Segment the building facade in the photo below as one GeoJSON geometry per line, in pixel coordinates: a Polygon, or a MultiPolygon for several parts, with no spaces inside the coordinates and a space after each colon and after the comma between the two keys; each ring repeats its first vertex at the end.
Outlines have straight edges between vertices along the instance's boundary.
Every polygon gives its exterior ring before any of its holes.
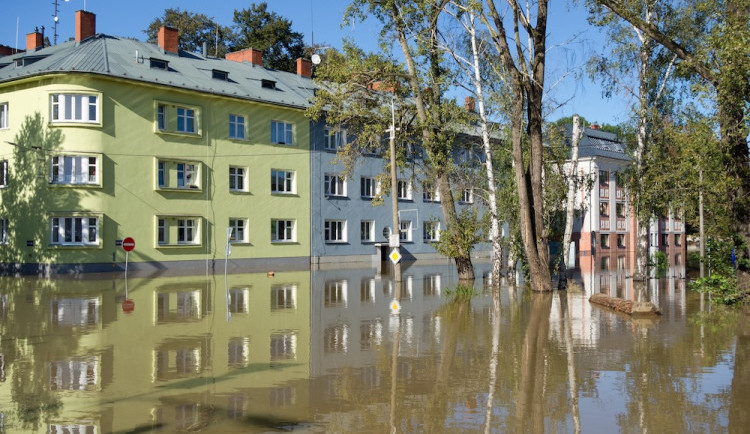
{"type": "MultiPolygon", "coordinates": [[[[263,68],[261,52],[251,49],[227,54],[223,59],[178,50],[178,31],[164,26],[159,32],[157,45],[96,33],[96,15],[85,11],[76,12],[76,40],[45,48],[41,32],[28,33],[26,50],[0,56],[0,261],[3,273],[57,273],[120,270],[127,259],[130,269],[145,270],[183,269],[204,271],[229,255],[231,267],[247,271],[266,271],[283,267],[306,268],[311,263],[376,262],[388,248],[384,230],[392,230],[390,197],[384,197],[384,205],[374,206],[372,200],[380,191],[378,177],[386,167],[382,155],[366,155],[346,180],[335,160],[339,147],[346,142],[346,132],[309,120],[304,113],[314,96],[311,62],[298,58],[296,74],[263,68]],[[126,255],[121,241],[132,237],[136,247],[126,255]]],[[[424,178],[405,171],[399,175],[399,232],[405,259],[439,258],[433,246],[444,226],[438,193],[424,178]]],[[[473,189],[458,189],[459,206],[475,206],[473,189]]]]}
{"type": "Polygon", "coordinates": [[[308,264],[310,252],[309,122],[303,110],[313,94],[308,63],[298,62],[299,75],[262,68],[260,53],[250,49],[219,59],[177,50],[177,30],[161,28],[158,46],[95,33],[95,15],[80,10],[76,16],[76,40],[43,48],[39,32],[28,34],[26,52],[0,58],[0,156],[3,172],[1,261],[8,272],[111,271],[125,260],[120,240],[132,236],[136,246],[129,259],[135,268],[202,268],[225,256],[228,238],[233,264],[247,266],[251,258],[257,265],[283,257],[288,263],[308,264]]]}
{"type": "MultiPolygon", "coordinates": [[[[577,217],[574,222],[572,239],[575,243],[577,264],[583,273],[599,270],[624,270],[625,274],[632,275],[635,271],[635,255],[638,239],[638,222],[630,200],[623,175],[631,160],[623,144],[616,134],[599,130],[595,125],[586,129],[579,143],[578,175],[584,181],[576,194],[577,217]]],[[[658,251],[666,252],[671,268],[684,266],[686,246],[685,241],[685,227],[677,212],[666,217],[654,218],[649,228],[649,248],[651,257],[658,251]]]]}

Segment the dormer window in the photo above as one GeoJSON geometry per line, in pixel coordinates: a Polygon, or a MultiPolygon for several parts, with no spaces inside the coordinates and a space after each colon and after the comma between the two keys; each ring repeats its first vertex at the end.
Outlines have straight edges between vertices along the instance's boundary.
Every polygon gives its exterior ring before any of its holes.
{"type": "Polygon", "coordinates": [[[228,81],[228,72],[214,69],[212,71],[212,78],[215,79],[219,80],[228,81]]]}
{"type": "Polygon", "coordinates": [[[150,58],[150,68],[155,69],[168,70],[168,61],[163,60],[154,58],[150,58]]]}
{"type": "Polygon", "coordinates": [[[276,89],[276,82],[272,80],[264,79],[263,80],[262,78],[261,83],[262,88],[269,89],[276,89]]]}

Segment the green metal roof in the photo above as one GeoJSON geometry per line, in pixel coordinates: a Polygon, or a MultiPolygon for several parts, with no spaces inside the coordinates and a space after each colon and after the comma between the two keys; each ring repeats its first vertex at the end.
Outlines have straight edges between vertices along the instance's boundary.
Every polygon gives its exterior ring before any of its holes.
{"type": "Polygon", "coordinates": [[[236,98],[287,106],[305,109],[314,95],[314,85],[312,79],[288,72],[272,70],[261,66],[209,57],[183,51],[177,53],[166,53],[158,46],[130,39],[98,34],[79,42],[71,41],[33,51],[28,51],[0,58],[0,84],[35,76],[57,73],[90,73],[236,98]],[[151,60],[167,62],[168,70],[151,67],[151,60]],[[227,72],[226,80],[214,78],[213,70],[227,72]],[[262,86],[264,79],[267,84],[274,83],[274,89],[262,86]]]}

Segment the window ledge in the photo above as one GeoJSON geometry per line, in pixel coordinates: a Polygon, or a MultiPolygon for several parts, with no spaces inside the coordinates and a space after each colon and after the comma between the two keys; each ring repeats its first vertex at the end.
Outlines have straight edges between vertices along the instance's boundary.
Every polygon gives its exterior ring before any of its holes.
{"type": "Polygon", "coordinates": [[[155,129],[155,133],[160,135],[177,136],[189,138],[202,138],[202,132],[193,133],[168,130],[163,130],[155,129]]]}
{"type": "Polygon", "coordinates": [[[157,187],[156,189],[157,191],[172,192],[183,192],[196,193],[200,193],[204,190],[198,187],[193,188],[191,187],[157,187]]]}
{"type": "Polygon", "coordinates": [[[273,241],[272,239],[271,244],[274,245],[299,245],[300,243],[296,241],[273,241]]]}
{"type": "Polygon", "coordinates": [[[52,188],[80,188],[97,189],[102,188],[102,184],[97,184],[75,183],[48,183],[48,186],[52,188]]]}
{"type": "Polygon", "coordinates": [[[155,248],[160,249],[165,248],[163,249],[182,248],[191,248],[202,247],[202,244],[199,243],[195,244],[187,244],[189,243],[181,244],[159,244],[157,243],[155,247],[155,248]]]}

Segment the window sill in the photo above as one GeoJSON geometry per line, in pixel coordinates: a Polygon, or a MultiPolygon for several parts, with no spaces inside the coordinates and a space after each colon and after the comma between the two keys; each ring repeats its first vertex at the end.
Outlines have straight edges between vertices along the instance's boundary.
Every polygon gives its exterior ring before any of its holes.
{"type": "Polygon", "coordinates": [[[340,195],[326,194],[323,196],[327,199],[336,199],[340,200],[345,199],[349,199],[349,197],[345,195],[340,195]]]}
{"type": "Polygon", "coordinates": [[[52,188],[88,188],[93,189],[102,188],[101,184],[76,183],[48,183],[48,186],[52,188]]]}
{"type": "Polygon", "coordinates": [[[156,134],[172,136],[176,136],[188,138],[202,138],[202,133],[200,132],[193,133],[187,132],[183,132],[168,130],[162,130],[156,129],[155,132],[156,134]]]}
{"type": "Polygon", "coordinates": [[[50,127],[94,127],[94,128],[98,127],[102,127],[102,123],[98,121],[93,122],[87,121],[70,121],[66,120],[64,121],[50,121],[49,124],[50,127]]]}
{"type": "Polygon", "coordinates": [[[349,245],[349,242],[347,241],[333,241],[325,240],[324,243],[328,245],[349,245]]]}
{"type": "Polygon", "coordinates": [[[249,195],[252,193],[248,190],[238,190],[230,189],[229,192],[230,194],[243,195],[249,195]]]}
{"type": "Polygon", "coordinates": [[[47,248],[58,250],[72,250],[93,249],[102,249],[102,244],[49,244],[47,248]]]}
{"type": "Polygon", "coordinates": [[[201,193],[202,189],[198,187],[157,187],[156,189],[157,191],[170,192],[182,192],[197,193],[201,193]]]}
{"type": "Polygon", "coordinates": [[[186,248],[191,248],[202,247],[202,244],[199,243],[191,244],[186,243],[182,244],[157,244],[154,248],[161,249],[186,248]]]}
{"type": "Polygon", "coordinates": [[[285,192],[273,192],[272,190],[271,194],[272,196],[287,197],[298,197],[300,196],[296,193],[292,192],[287,193],[285,192]]]}
{"type": "Polygon", "coordinates": [[[273,241],[272,239],[271,244],[274,245],[299,245],[299,243],[297,241],[293,240],[286,241],[282,240],[273,241]]]}

